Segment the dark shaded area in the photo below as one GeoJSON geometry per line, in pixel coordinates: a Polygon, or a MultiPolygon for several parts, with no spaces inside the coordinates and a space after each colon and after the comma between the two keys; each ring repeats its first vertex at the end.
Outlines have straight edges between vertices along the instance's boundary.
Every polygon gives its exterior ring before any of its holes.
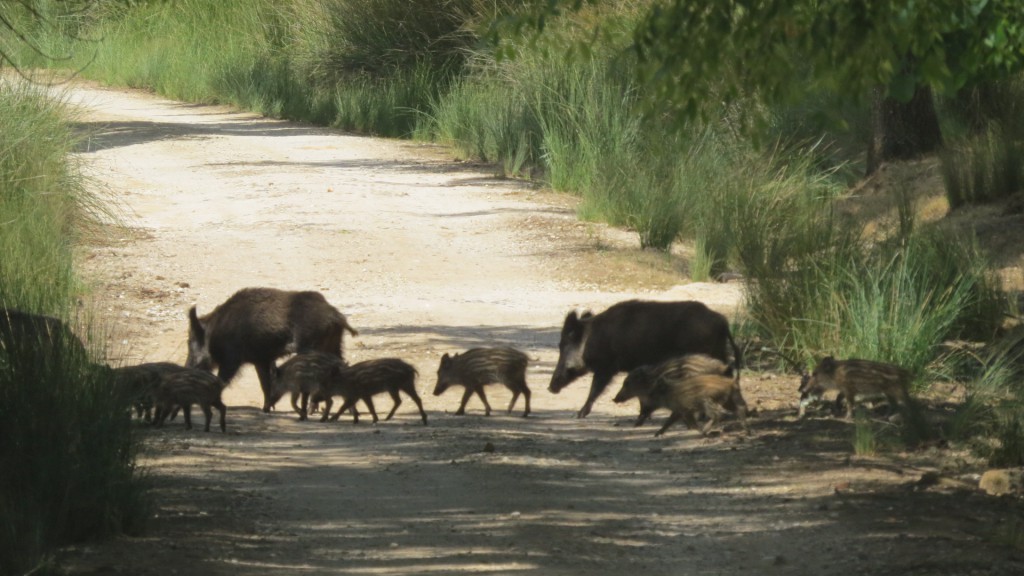
{"type": "Polygon", "coordinates": [[[1024,555],[1004,541],[1022,515],[1021,504],[965,492],[915,491],[916,476],[888,483],[859,482],[858,473],[878,465],[897,476],[903,471],[868,460],[848,459],[850,425],[833,419],[789,421],[780,413],[767,413],[753,423],[755,436],[746,440],[730,422],[725,433],[707,440],[679,429],[656,441],[652,426],[634,429],[599,414],[580,422],[567,412],[538,410],[532,418],[431,415],[431,426],[421,426],[414,412],[401,411],[396,420],[376,426],[294,421],[293,415],[263,415],[247,408],[229,412],[229,435],[188,433],[177,427],[145,432],[156,466],[152,472],[159,509],[146,536],[109,544],[98,569],[96,552],[70,551],[63,558],[75,574],[102,569],[156,575],[173,563],[202,574],[435,574],[440,573],[531,574],[1018,574],[1024,567],[1024,555]],[[183,455],[201,462],[184,467],[172,463],[183,455]],[[345,455],[348,466],[332,465],[332,456],[345,455]],[[817,479],[810,487],[793,485],[794,479],[817,479]]]}
{"type": "MultiPolygon", "coordinates": [[[[77,152],[97,152],[109,149],[144,144],[157,141],[181,139],[198,139],[219,136],[307,136],[322,135],[326,133],[325,129],[310,127],[288,122],[275,122],[263,120],[256,121],[244,120],[220,122],[205,124],[166,122],[128,121],[99,121],[75,122],[70,125],[82,137],[77,152]]],[[[191,117],[198,115],[195,111],[189,111],[187,115],[191,117]]]]}
{"type": "MultiPolygon", "coordinates": [[[[235,136],[268,137],[300,137],[338,135],[341,131],[291,122],[277,121],[261,118],[242,118],[204,124],[169,122],[128,121],[124,120],[76,122],[70,125],[80,138],[76,152],[88,153],[161,141],[235,136]]],[[[507,181],[499,176],[480,178],[479,173],[490,167],[479,163],[441,160],[429,161],[406,159],[387,161],[357,158],[309,162],[276,161],[272,160],[249,162],[208,162],[207,166],[270,168],[304,166],[302,167],[384,171],[400,173],[449,173],[455,175],[466,174],[463,178],[455,177],[444,186],[475,186],[486,185],[500,187],[507,181]]],[[[189,118],[204,114],[192,110],[205,105],[175,104],[175,108],[185,109],[189,118]]],[[[570,211],[563,209],[551,208],[540,212],[564,214],[570,211]]],[[[475,213],[463,213],[451,217],[480,215],[475,213]]],[[[222,112],[210,112],[214,116],[224,116],[222,112]]],[[[353,138],[364,138],[358,135],[348,135],[353,138]]],[[[523,212],[538,212],[535,208],[523,212]]],[[[387,181],[378,181],[384,187],[387,181]]],[[[515,208],[505,212],[518,212],[515,208]]]]}

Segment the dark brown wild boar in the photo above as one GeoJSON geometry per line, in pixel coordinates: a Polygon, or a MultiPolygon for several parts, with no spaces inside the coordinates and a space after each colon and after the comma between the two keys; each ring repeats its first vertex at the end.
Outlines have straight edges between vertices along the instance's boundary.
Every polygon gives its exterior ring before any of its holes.
{"type": "Polygon", "coordinates": [[[657,364],[670,358],[690,354],[706,354],[725,363],[729,362],[730,345],[737,371],[742,362],[740,352],[732,338],[727,318],[697,301],[661,302],[631,300],[615,304],[599,314],[570,312],[564,321],[559,344],[559,358],[548,389],[554,394],[589,371],[594,373],[587,400],[576,416],[582,418],[589,414],[595,401],[616,374],[643,366],[657,364]]]}
{"type": "Polygon", "coordinates": [[[395,403],[385,420],[390,420],[402,402],[399,392],[404,392],[416,403],[424,425],[427,425],[427,417],[415,387],[417,372],[413,366],[397,358],[384,358],[361,362],[335,370],[330,379],[326,390],[321,390],[319,394],[325,402],[321,422],[328,418],[332,404],[331,396],[339,395],[344,398],[341,407],[330,419],[337,420],[344,411],[352,410],[354,423],[358,423],[358,413],[355,408],[356,401],[362,400],[370,411],[374,423],[378,423],[378,417],[372,401],[372,396],[387,392],[395,403]]]}
{"type": "Polygon", "coordinates": [[[263,412],[270,412],[273,383],[273,371],[275,360],[288,354],[318,351],[343,357],[342,343],[344,330],[356,336],[358,332],[350,327],[345,316],[334,307],[318,292],[308,291],[295,292],[268,288],[246,288],[237,292],[211,312],[199,317],[194,306],[189,311],[190,326],[187,367],[204,369],[209,371],[218,370],[218,374],[225,383],[230,383],[242,365],[252,363],[256,369],[264,396],[263,412]]]}
{"type": "Polygon", "coordinates": [[[183,408],[186,429],[191,429],[191,405],[198,404],[205,415],[205,431],[209,432],[212,415],[211,407],[217,408],[220,416],[219,424],[222,432],[226,432],[226,408],[220,398],[224,385],[220,378],[205,370],[187,369],[167,374],[152,392],[156,409],[154,420],[156,426],[161,426],[170,413],[178,407],[183,408]]]}
{"type": "Polygon", "coordinates": [[[330,380],[335,373],[345,367],[344,361],[336,355],[319,352],[308,352],[294,356],[275,369],[274,393],[271,399],[272,406],[286,393],[290,393],[292,407],[299,415],[299,420],[306,420],[308,416],[309,401],[311,396],[315,399],[324,396],[320,391],[328,389],[330,380]]]}
{"type": "Polygon", "coordinates": [[[68,355],[84,360],[88,358],[84,344],[59,318],[31,313],[12,308],[0,307],[0,352],[36,357],[48,362],[58,361],[68,355]]]}
{"type": "Polygon", "coordinates": [[[463,415],[468,401],[474,393],[481,399],[485,408],[485,415],[490,416],[491,409],[483,389],[486,385],[500,383],[509,389],[513,395],[506,413],[511,413],[520,394],[524,395],[525,403],[524,417],[529,416],[531,393],[527,385],[525,376],[529,360],[525,353],[510,347],[496,347],[494,348],[474,348],[453,356],[446,354],[442,356],[437,375],[437,381],[433,394],[438,397],[451,386],[456,385],[466,387],[455,415],[463,415]]]}
{"type": "Polygon", "coordinates": [[[720,408],[735,412],[745,431],[749,435],[746,419],[747,406],[741,394],[738,378],[714,374],[702,374],[679,380],[659,380],[650,391],[650,400],[653,405],[670,409],[672,413],[655,436],[660,436],[673,424],[682,418],[689,428],[698,428],[696,416],[703,412],[710,418],[700,429],[702,435],[706,435],[715,423],[720,412],[720,408]]]}
{"type": "Polygon", "coordinates": [[[155,389],[167,375],[188,369],[175,363],[167,362],[154,362],[120,367],[112,370],[114,380],[130,397],[136,412],[136,417],[144,418],[146,422],[152,422],[153,394],[155,389]]]}
{"type": "Polygon", "coordinates": [[[640,405],[640,413],[634,425],[639,427],[648,419],[657,407],[650,401],[650,391],[655,384],[661,381],[679,381],[702,374],[712,374],[732,376],[732,369],[722,361],[703,354],[689,354],[684,356],[673,358],[653,366],[641,366],[629,372],[613,402],[621,403],[637,397],[640,405]]]}
{"type": "Polygon", "coordinates": [[[888,399],[890,414],[897,404],[907,405],[909,401],[908,387],[912,379],[912,374],[901,367],[886,363],[859,359],[850,359],[839,361],[830,356],[820,361],[809,377],[802,380],[800,391],[803,399],[822,395],[825,391],[835,390],[839,391],[838,404],[845,399],[846,408],[845,415],[847,419],[852,418],[854,404],[857,395],[884,395],[888,399]]]}

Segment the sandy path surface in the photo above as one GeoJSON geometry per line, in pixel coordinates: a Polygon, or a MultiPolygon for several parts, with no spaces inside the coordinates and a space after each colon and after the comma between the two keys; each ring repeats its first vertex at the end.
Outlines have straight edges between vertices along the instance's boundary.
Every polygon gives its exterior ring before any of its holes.
{"type": "MultiPolygon", "coordinates": [[[[83,253],[84,268],[95,277],[94,302],[108,326],[111,364],[184,360],[188,306],[207,312],[243,286],[320,290],[361,333],[345,342],[350,361],[397,355],[416,365],[430,424],[422,427],[411,403],[404,403],[394,421],[377,424],[299,422],[286,409],[264,416],[255,373],[249,367],[227,388],[228,434],[184,431],[179,420],[160,430],[139,427],[147,446],[140,459],[154,483],[155,510],[145,535],[71,549],[61,555],[72,573],[369,574],[533,573],[538,574],[850,574],[1014,574],[1024,570],[1021,554],[997,537],[1006,510],[992,499],[959,489],[913,491],[914,483],[929,464],[909,457],[896,464],[849,456],[850,425],[827,418],[795,421],[791,378],[751,372],[743,390],[760,413],[747,439],[728,421],[725,433],[706,439],[681,427],[656,440],[653,426],[631,428],[636,406],[614,406],[607,392],[586,420],[572,418],[586,396],[589,378],[554,396],[545,389],[555,362],[560,322],[571,308],[601,308],[627,298],[698,299],[731,316],[742,299],[738,284],[687,284],[672,259],[635,251],[629,234],[577,222],[569,200],[489,175],[486,167],[454,162],[438,147],[367,138],[210,107],[177,103],[134,92],[78,87],[67,96],[84,110],[80,127],[92,135],[80,156],[101,190],[117,203],[123,216],[111,239],[83,253]],[[475,400],[464,417],[453,416],[459,392],[431,396],[439,355],[478,345],[512,344],[530,353],[534,414],[527,419],[499,414],[486,419],[475,400]]],[[[495,409],[509,402],[505,389],[488,389],[495,409]]]]}

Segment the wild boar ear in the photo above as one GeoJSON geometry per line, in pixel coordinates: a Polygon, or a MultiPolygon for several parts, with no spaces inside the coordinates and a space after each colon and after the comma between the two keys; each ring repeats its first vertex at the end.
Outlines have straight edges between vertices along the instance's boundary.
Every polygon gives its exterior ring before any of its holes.
{"type": "Polygon", "coordinates": [[[594,315],[590,310],[585,310],[579,318],[580,322],[587,323],[593,319],[594,315]]]}
{"type": "Polygon", "coordinates": [[[444,368],[451,364],[451,358],[449,354],[445,352],[441,358],[440,364],[441,368],[444,368]]]}
{"type": "Polygon", "coordinates": [[[205,328],[197,315],[196,306],[193,305],[189,310],[189,314],[190,328],[191,332],[199,338],[203,338],[205,332],[205,328]]]}
{"type": "Polygon", "coordinates": [[[821,370],[825,372],[831,372],[835,370],[837,363],[833,356],[828,356],[821,361],[820,366],[821,370]]]}

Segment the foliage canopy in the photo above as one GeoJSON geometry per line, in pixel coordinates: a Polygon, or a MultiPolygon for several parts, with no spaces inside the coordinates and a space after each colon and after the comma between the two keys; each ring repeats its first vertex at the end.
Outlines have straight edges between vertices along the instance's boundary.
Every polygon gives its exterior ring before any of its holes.
{"type": "MultiPolygon", "coordinates": [[[[705,102],[731,102],[753,91],[770,102],[788,102],[818,86],[858,100],[866,99],[874,88],[882,88],[883,95],[907,102],[921,85],[942,93],[952,93],[975,81],[1005,75],[1024,66],[1024,3],[1017,0],[894,0],[883,2],[864,0],[655,0],[645,7],[634,33],[633,47],[641,59],[640,72],[661,107],[684,112],[690,117],[698,116],[705,102]]],[[[495,22],[490,35],[499,40],[523,29],[542,31],[550,18],[591,5],[602,4],[601,0],[529,0],[527,10],[495,22]]]]}

